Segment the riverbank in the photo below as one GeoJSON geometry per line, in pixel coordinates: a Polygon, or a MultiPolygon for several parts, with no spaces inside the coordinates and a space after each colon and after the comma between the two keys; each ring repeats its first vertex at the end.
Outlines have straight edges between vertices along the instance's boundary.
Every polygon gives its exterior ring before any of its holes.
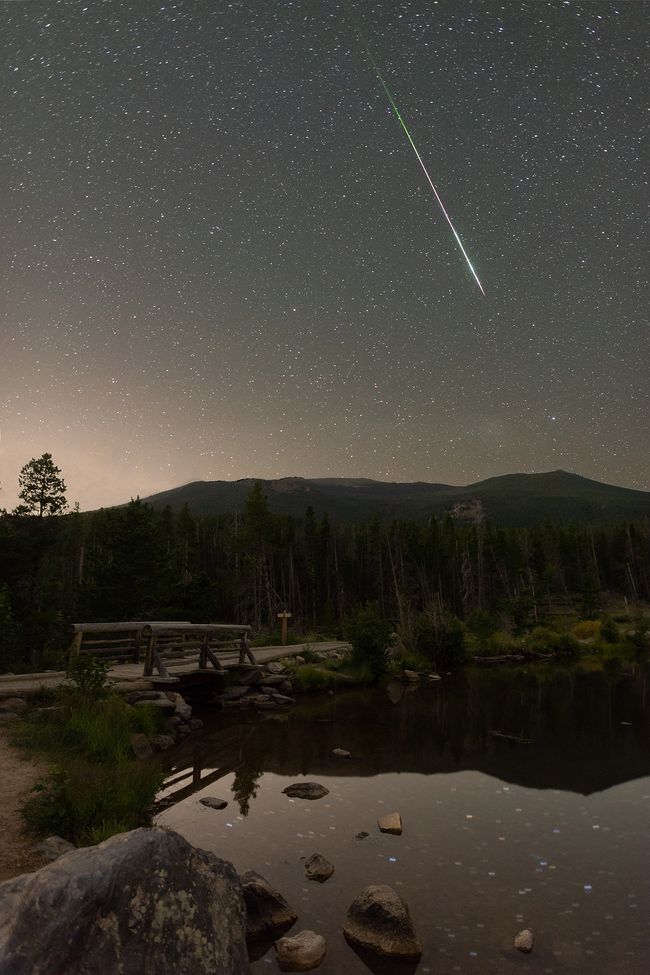
{"type": "Polygon", "coordinates": [[[26,834],[21,808],[35,784],[46,772],[46,764],[33,757],[27,758],[10,744],[8,731],[0,727],[0,768],[2,772],[2,803],[0,803],[0,883],[26,872],[34,871],[43,865],[44,860],[32,851],[35,840],[26,834]]]}

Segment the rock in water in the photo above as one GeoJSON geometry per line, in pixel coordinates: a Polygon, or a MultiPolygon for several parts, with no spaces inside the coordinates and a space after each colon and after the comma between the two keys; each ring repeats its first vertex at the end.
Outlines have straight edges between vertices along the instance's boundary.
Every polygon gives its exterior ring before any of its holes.
{"type": "Polygon", "coordinates": [[[381,955],[405,958],[418,958],[422,953],[422,947],[416,937],[407,903],[386,884],[366,887],[350,906],[343,930],[346,937],[353,944],[381,955]]]}
{"type": "Polygon", "coordinates": [[[228,803],[227,801],[216,797],[204,797],[199,800],[199,803],[209,808],[217,810],[221,810],[227,807],[228,803]]]}
{"type": "Polygon", "coordinates": [[[0,885],[0,972],[21,975],[93,975],[110,972],[135,975],[146,969],[152,972],[172,972],[176,975],[206,975],[217,972],[227,975],[243,975],[249,971],[245,937],[246,917],[240,882],[232,865],[203,850],[196,849],[174,831],[158,829],[140,829],[115,836],[98,846],[74,850],[33,874],[23,875],[0,885]]]}
{"type": "Polygon", "coordinates": [[[402,831],[402,821],[399,813],[395,812],[381,817],[378,821],[378,826],[381,832],[397,835],[401,835],[402,831]]]}
{"type": "Polygon", "coordinates": [[[305,860],[305,869],[308,879],[322,883],[329,879],[335,872],[334,866],[324,857],[320,854],[314,853],[305,860]]]}
{"type": "Polygon", "coordinates": [[[297,919],[297,915],[279,892],[270,885],[266,879],[251,869],[240,877],[247,914],[246,936],[249,941],[253,941],[278,935],[284,932],[294,924],[297,919]]]}
{"type": "Polygon", "coordinates": [[[321,798],[329,794],[329,790],[320,784],[312,782],[304,782],[290,785],[283,789],[283,793],[292,798],[299,798],[313,800],[321,798]]]}
{"type": "Polygon", "coordinates": [[[345,759],[351,759],[351,753],[345,749],[339,748],[335,748],[332,753],[334,756],[345,759]]]}
{"type": "Polygon", "coordinates": [[[518,950],[524,953],[531,953],[533,949],[535,939],[534,932],[530,929],[524,929],[516,935],[514,942],[514,947],[518,950]]]}
{"type": "Polygon", "coordinates": [[[281,970],[287,972],[303,972],[311,970],[319,966],[325,956],[327,949],[326,941],[322,936],[308,930],[304,930],[292,937],[282,938],[275,943],[275,948],[278,964],[281,970]]]}

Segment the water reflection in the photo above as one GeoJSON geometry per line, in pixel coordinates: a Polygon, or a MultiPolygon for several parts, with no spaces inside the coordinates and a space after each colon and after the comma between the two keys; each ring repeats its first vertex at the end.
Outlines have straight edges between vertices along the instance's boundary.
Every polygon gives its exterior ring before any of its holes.
{"type": "MultiPolygon", "coordinates": [[[[304,700],[288,714],[257,717],[249,712],[206,715],[206,735],[175,752],[166,790],[169,807],[158,817],[194,843],[233,861],[238,870],[256,869],[280,889],[300,915],[294,931],[309,927],[328,938],[328,956],[319,970],[325,975],[381,970],[353,952],[340,933],[348,905],[367,883],[389,883],[407,900],[425,950],[417,972],[613,972],[629,975],[650,971],[650,955],[641,921],[650,909],[650,883],[645,865],[650,799],[650,737],[645,702],[645,675],[492,671],[469,674],[432,685],[381,689],[304,700]],[[288,799],[281,790],[304,775],[327,786],[331,794],[315,802],[288,799]],[[301,857],[321,853],[336,865],[335,876],[322,886],[307,882],[301,857]],[[526,925],[535,928],[538,938],[532,956],[522,956],[512,948],[512,936],[526,925]],[[405,832],[399,837],[378,833],[377,818],[394,810],[401,812],[405,832]],[[213,794],[230,801],[223,813],[203,808],[197,798],[213,794]],[[350,761],[331,755],[337,746],[353,752],[350,761]]],[[[255,973],[277,968],[272,952],[254,962],[255,973]]]]}

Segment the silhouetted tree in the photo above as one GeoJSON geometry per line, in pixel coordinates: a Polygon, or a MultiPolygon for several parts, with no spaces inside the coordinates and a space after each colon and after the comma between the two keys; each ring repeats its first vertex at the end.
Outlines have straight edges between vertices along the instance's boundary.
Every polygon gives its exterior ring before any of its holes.
{"type": "Polygon", "coordinates": [[[66,486],[62,477],[60,468],[55,465],[51,454],[45,452],[40,458],[30,460],[21,470],[19,477],[19,484],[20,488],[19,497],[24,503],[15,509],[15,513],[20,515],[27,514],[31,515],[36,514],[40,519],[45,515],[54,515],[64,511],[67,506],[67,501],[65,496],[66,486]]]}

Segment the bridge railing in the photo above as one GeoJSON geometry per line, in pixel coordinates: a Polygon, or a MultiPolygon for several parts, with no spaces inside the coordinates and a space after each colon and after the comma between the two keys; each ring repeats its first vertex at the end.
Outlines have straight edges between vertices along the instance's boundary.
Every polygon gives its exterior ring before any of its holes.
{"type": "Polygon", "coordinates": [[[144,676],[151,677],[155,668],[161,677],[170,677],[163,660],[181,659],[188,653],[199,652],[199,671],[212,669],[223,670],[217,654],[221,652],[238,652],[240,665],[247,659],[253,663],[257,663],[250,647],[249,637],[252,632],[251,626],[236,624],[193,624],[188,621],[127,621],[125,622],[79,623],[71,625],[72,641],[69,648],[69,657],[88,655],[117,660],[128,660],[139,663],[144,652],[144,676]]]}

